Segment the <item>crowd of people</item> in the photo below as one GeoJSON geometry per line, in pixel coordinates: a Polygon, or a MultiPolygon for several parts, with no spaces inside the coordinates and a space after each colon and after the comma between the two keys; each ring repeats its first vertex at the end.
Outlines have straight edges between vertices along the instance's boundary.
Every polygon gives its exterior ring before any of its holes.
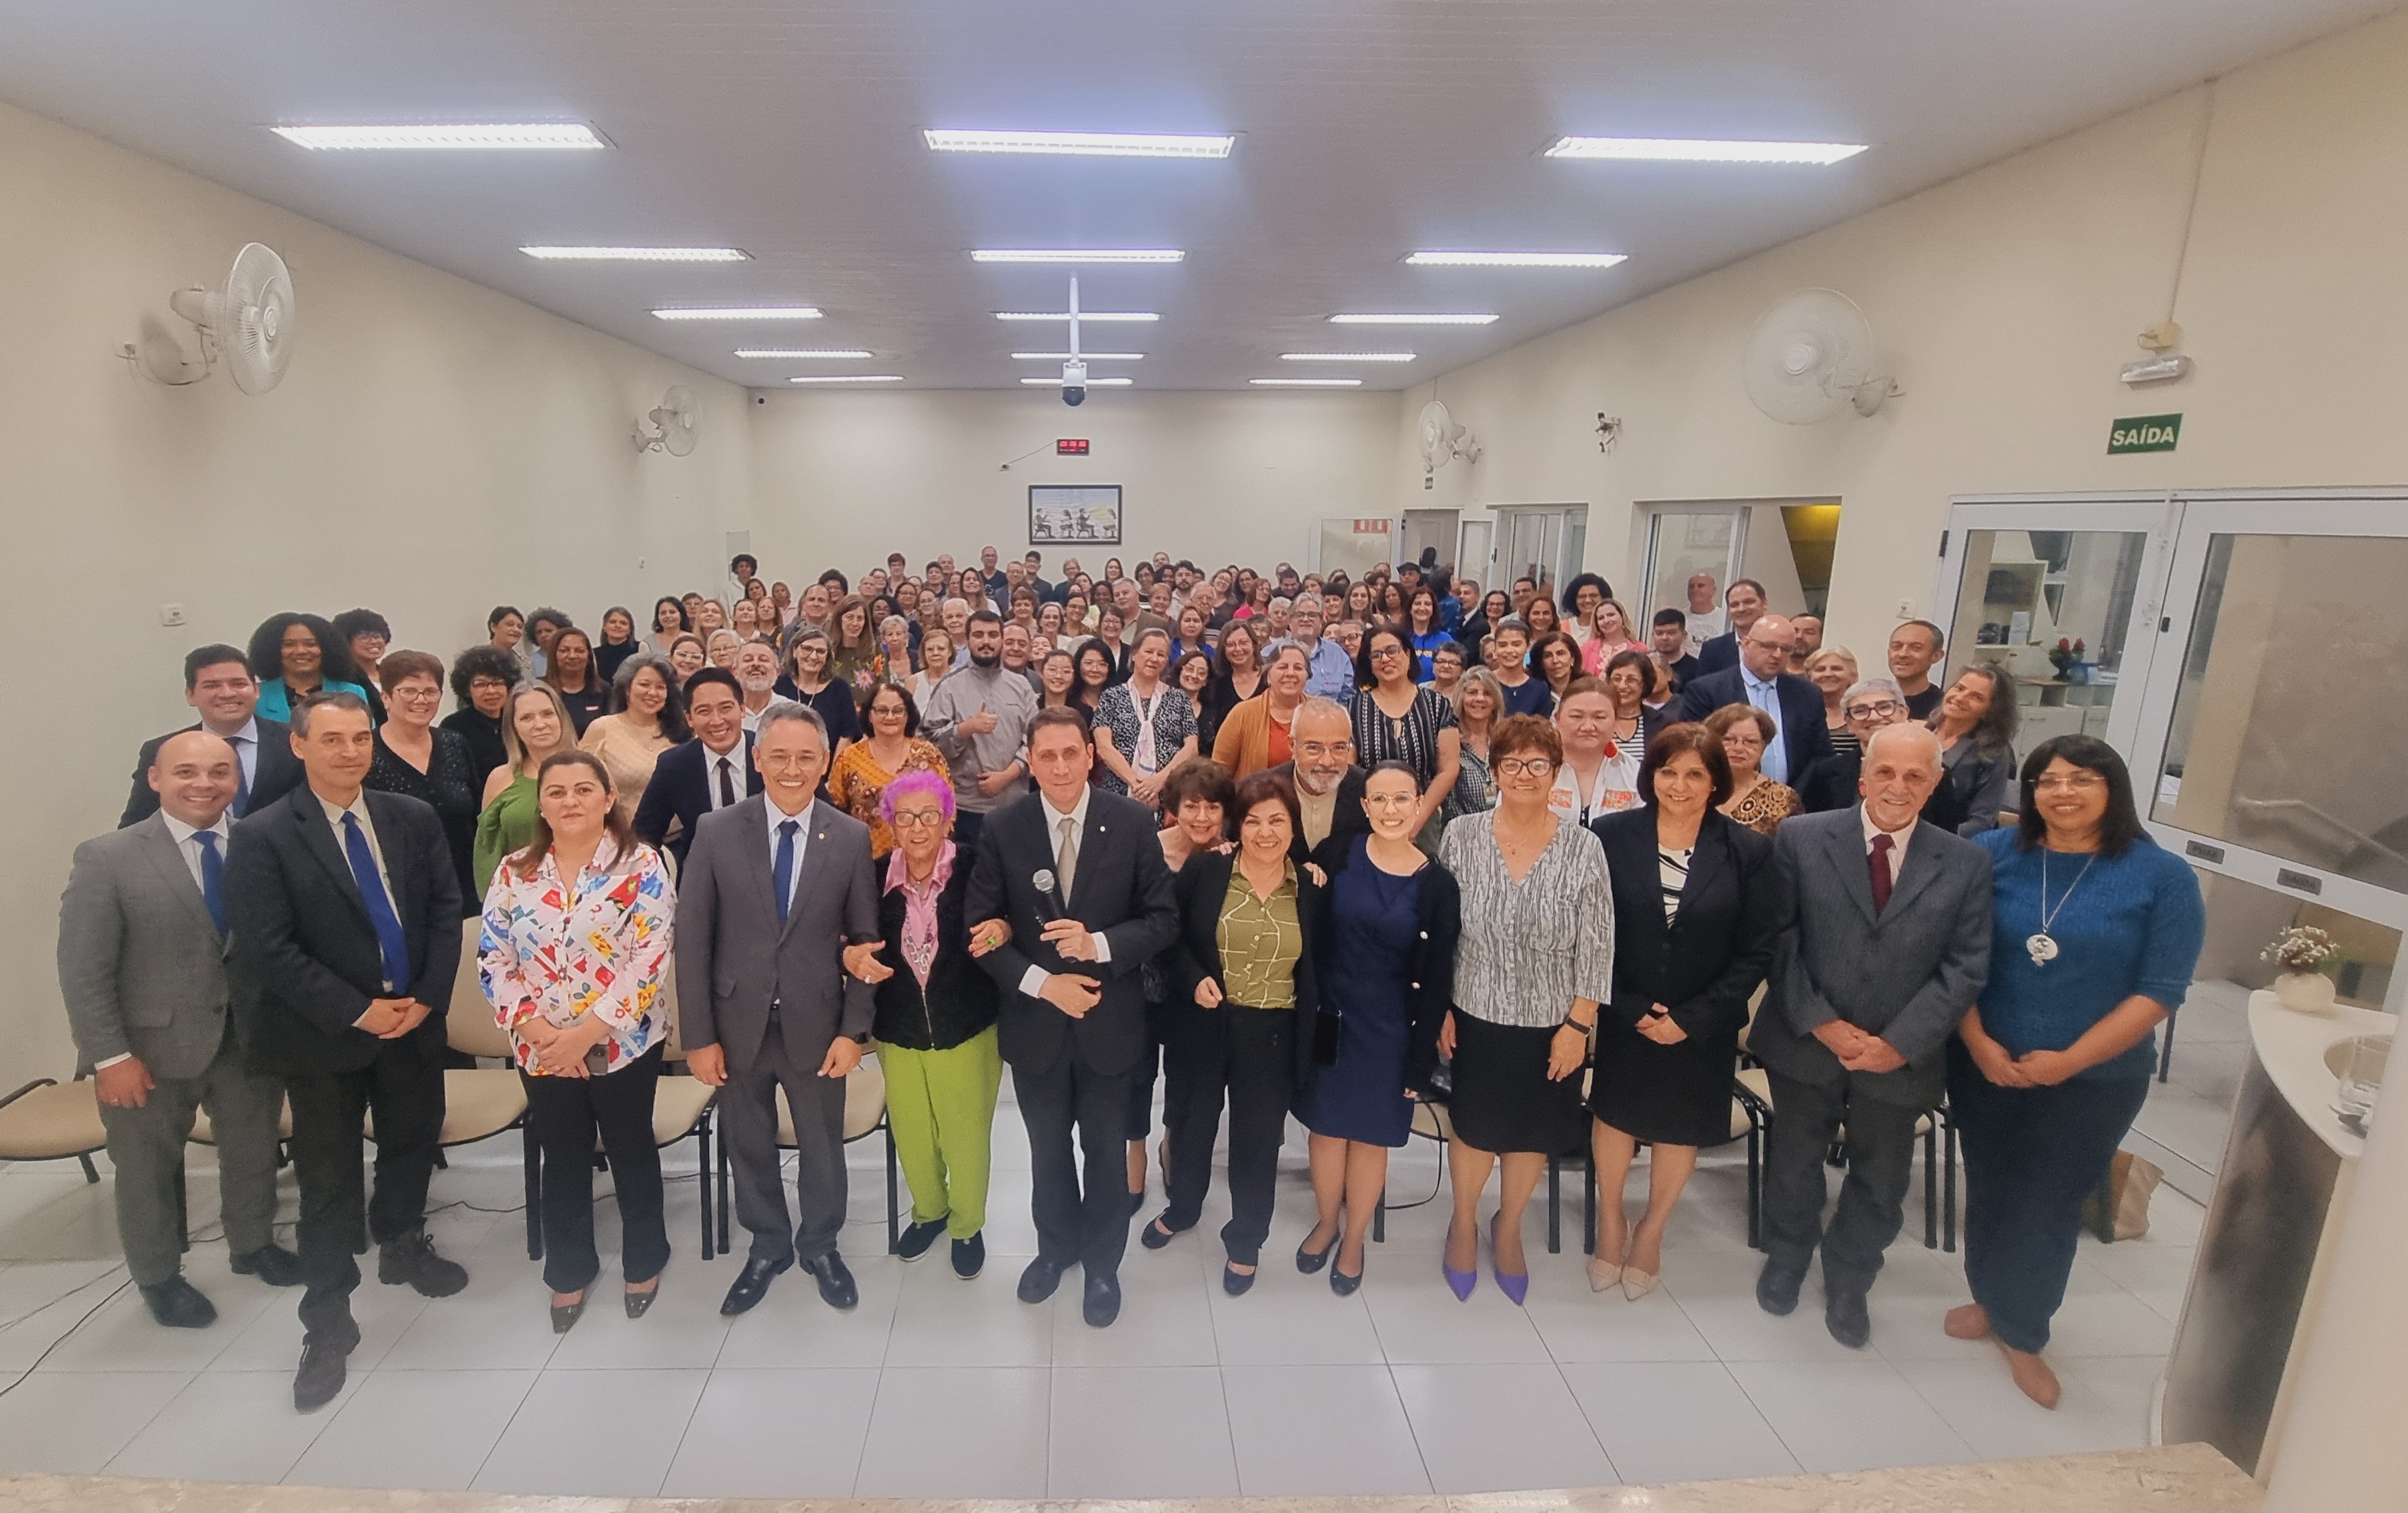
{"type": "Polygon", "coordinates": [[[442,1297],[466,1282],[423,1226],[444,1109],[447,1014],[494,1015],[526,1086],[552,1327],[573,1328],[597,1275],[591,1157],[599,1143],[616,1185],[626,1313],[649,1309],[670,1258],[651,1110],[661,1075],[710,1085],[749,1248],[722,1311],[743,1313],[797,1265],[835,1308],[858,1300],[843,1256],[845,1079],[874,1052],[912,1209],[898,1253],[982,1271],[994,1121],[1007,1064],[1030,1146],[1038,1247],[1017,1295],[1039,1304],[1078,1266],[1086,1322],[1115,1321],[1125,1243],[1161,1165],[1163,1205],[1138,1231],[1150,1250],[1199,1223],[1226,1126],[1225,1290],[1249,1290],[1276,1222],[1277,1163],[1291,1115],[1307,1130],[1314,1210],[1294,1260],[1344,1296],[1360,1287],[1388,1162],[1426,1104],[1441,1108],[1455,1205],[1439,1265],[1455,1294],[1527,1295],[1523,1215],[1549,1159],[1586,1152],[1604,1195],[1590,1284],[1637,1300],[1658,1285],[1666,1227],[1702,1148],[1729,1139],[1734,1068],[1753,1056],[1770,1086],[1758,1304],[1789,1314],[1819,1252],[1827,1329],[1850,1347],[1870,1339],[1867,1297],[1901,1220],[1916,1124],[1945,1097],[1964,1135],[1969,1302],[1941,1321],[1950,1334],[1999,1341],[2017,1386],[2052,1407],[2058,1391],[2042,1353],[2071,1265],[2080,1208],[2145,1097],[2156,1024],[2183,1001],[2204,928],[2195,879],[2144,833],[2122,758],[2097,739],[2059,736],[2016,758],[2014,680],[1978,660],[1942,685],[1940,627],[1900,624],[1872,677],[1808,614],[1776,612],[1760,584],[1692,579],[1684,603],[1636,617],[1598,574],[1484,588],[1429,559],[1349,577],[1172,561],[1006,562],[989,546],[972,568],[893,555],[855,581],[832,569],[796,593],[738,555],[727,592],[607,608],[592,635],[557,609],[495,608],[485,641],[449,658],[395,647],[380,613],[274,614],[242,646],[201,646],[183,668],[196,724],[144,746],[120,829],[79,847],[62,909],[59,973],[108,1130],[129,1269],[161,1324],[202,1328],[215,1310],[181,1275],[180,1146],[197,1107],[214,1120],[234,1270],[304,1289],[296,1407],[322,1406],[343,1384],[362,1241],[377,1245],[379,1280],[442,1297]],[[280,1099],[302,1198],[297,1254],[272,1238],[280,1099]],[[1631,1222],[1623,1193],[1641,1147],[1650,1151],[1644,1210],[1631,1222]],[[1838,1145],[1847,1171],[1828,1227],[1825,1155],[1838,1145]],[[466,948],[485,1002],[452,1001],[466,948]],[[362,1173],[364,1115],[374,1114],[374,1189],[362,1173]]]}

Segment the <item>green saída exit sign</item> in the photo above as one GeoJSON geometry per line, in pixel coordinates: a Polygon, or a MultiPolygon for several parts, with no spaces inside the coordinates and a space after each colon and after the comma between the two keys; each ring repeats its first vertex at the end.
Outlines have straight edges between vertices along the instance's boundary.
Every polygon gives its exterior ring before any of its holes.
{"type": "Polygon", "coordinates": [[[2183,416],[2179,413],[2115,419],[2112,424],[2107,452],[2111,455],[2140,453],[2171,452],[2176,450],[2183,416]]]}

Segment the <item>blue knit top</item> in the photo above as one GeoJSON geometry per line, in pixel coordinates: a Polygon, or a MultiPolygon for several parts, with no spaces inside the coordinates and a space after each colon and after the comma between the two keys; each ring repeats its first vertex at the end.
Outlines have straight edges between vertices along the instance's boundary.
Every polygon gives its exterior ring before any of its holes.
{"type": "MultiPolygon", "coordinates": [[[[2190,866],[2145,836],[2138,837],[2120,857],[2046,852],[2043,846],[2022,848],[2017,829],[2005,827],[1972,837],[1992,854],[1994,922],[1988,978],[1979,1001],[1983,1026],[2013,1057],[2035,1049],[2066,1050],[2128,996],[2144,995],[2172,1010],[2184,1002],[2203,942],[2206,911],[2190,866]],[[2024,944],[2042,925],[2042,862],[2046,864],[2048,930],[2059,951],[2046,965],[2034,965],[2024,944]]],[[[2142,1078],[2154,1071],[2155,1031],[2129,1051],[2080,1073],[2077,1079],[2142,1078]]]]}

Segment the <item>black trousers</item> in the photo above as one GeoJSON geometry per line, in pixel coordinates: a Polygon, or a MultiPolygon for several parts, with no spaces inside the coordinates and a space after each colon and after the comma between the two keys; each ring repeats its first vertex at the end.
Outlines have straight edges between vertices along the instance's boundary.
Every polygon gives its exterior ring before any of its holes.
{"type": "Polygon", "coordinates": [[[1951,1042],[1949,1075],[1951,1107],[1958,1129],[1965,1170],[1964,1255],[1967,1278],[1973,1297],[1986,1310],[1996,1337],[2014,1349],[2037,1353],[2044,1348],[2075,1258],[2084,1202],[2098,1187],[2148,1095],[2147,1076],[2071,1081],[2053,1087],[2000,1088],[1983,1077],[1960,1042],[1951,1042]]]}
{"type": "Polygon", "coordinates": [[[1770,1074],[1773,1111],[1765,1151],[1762,1236],[1771,1262],[1803,1273],[1820,1246],[1827,1292],[1861,1294],[1869,1290],[1882,1265],[1885,1251],[1900,1231],[1914,1147],[1915,1127],[1925,1110],[1849,1094],[1845,1084],[1826,1088],[1770,1074]],[[1823,1158],[1844,1124],[1847,1168],[1838,1204],[1827,1231],[1821,1217],[1828,1194],[1823,1158]]]}
{"type": "Polygon", "coordinates": [[[1295,1013],[1226,1004],[1217,1010],[1194,1010],[1178,1040],[1189,1068],[1180,1123],[1173,1132],[1169,1206],[1164,1223],[1176,1232],[1197,1224],[1210,1184],[1212,1159],[1226,1095],[1228,1110],[1228,1176],[1233,1215],[1221,1232],[1228,1259],[1238,1264],[1254,1265],[1268,1230],[1274,1203],[1278,1158],[1294,1093],[1295,1013]]]}
{"type": "Polygon", "coordinates": [[[1012,1067],[1014,1091],[1029,1137],[1032,1158],[1032,1208],[1040,1256],[1065,1267],[1078,1261],[1092,1275],[1115,1275],[1126,1246],[1130,1209],[1125,1173],[1126,1117],[1130,1072],[1102,1074],[1080,1063],[1075,1051],[1066,1050],[1054,1066],[1039,1073],[1012,1067]]]}
{"type": "Polygon", "coordinates": [[[1129,1078],[1127,1139],[1142,1142],[1152,1131],[1154,1091],[1159,1076],[1164,1089],[1163,1127],[1167,1134],[1177,1133],[1190,1079],[1187,1058],[1174,1027],[1181,1014],[1180,1006],[1149,1001],[1147,1005],[1148,1043],[1129,1078]]]}
{"type": "Polygon", "coordinates": [[[298,1312],[309,1337],[356,1338],[348,1299],[361,1278],[354,1258],[370,1239],[381,1245],[421,1228],[445,1114],[444,1072],[412,1041],[384,1044],[367,1068],[343,1073],[289,1074],[285,1083],[294,1122],[290,1149],[300,1192],[297,1241],[306,1287],[298,1312]],[[364,1118],[373,1108],[378,1136],[373,1199],[363,1175],[364,1118]]]}
{"type": "Polygon", "coordinates": [[[608,1075],[581,1078],[521,1074],[528,1101],[530,1129],[541,1151],[540,1218],[545,1253],[544,1280],[554,1292],[582,1291],[599,1274],[600,1263],[595,1242],[593,1156],[597,1135],[609,1164],[622,1223],[623,1274],[628,1283],[643,1282],[660,1274],[670,1255],[665,1222],[663,1180],[653,1128],[654,1095],[666,1046],[658,1044],[635,1061],[608,1075]]]}

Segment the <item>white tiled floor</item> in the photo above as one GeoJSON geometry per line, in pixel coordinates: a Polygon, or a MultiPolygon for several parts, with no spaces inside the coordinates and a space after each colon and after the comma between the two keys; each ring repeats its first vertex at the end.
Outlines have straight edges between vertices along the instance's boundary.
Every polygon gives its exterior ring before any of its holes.
{"type": "MultiPolygon", "coordinates": [[[[1814,1287],[1791,1318],[1769,1318],[1752,1301],[1758,1258],[1745,1247],[1743,1148],[1711,1151],[1668,1236],[1663,1289],[1637,1304],[1588,1291],[1582,1267],[1576,1175],[1565,1180],[1565,1252],[1543,1253],[1543,1211],[1532,1213],[1530,1305],[1514,1308],[1488,1279],[1458,1304],[1437,1274],[1444,1203],[1395,1212],[1359,1294],[1343,1300],[1285,1261],[1310,1221],[1299,1132],[1283,1163],[1281,1204],[1261,1281],[1236,1300],[1218,1289],[1219,1192],[1200,1226],[1158,1253],[1130,1246],[1121,1321],[1101,1333],[1080,1321],[1078,1277],[1037,1309],[1011,1295],[1034,1240],[1026,1211],[1026,1147],[1006,1086],[985,1275],[960,1283],[938,1250],[910,1268],[885,1256],[879,1142],[856,1145],[847,1256],[862,1286],[859,1308],[838,1316],[791,1273],[757,1310],[731,1323],[715,1311],[736,1262],[697,1261],[691,1147],[668,1157],[673,1261],[661,1303],[640,1322],[623,1318],[607,1271],[596,1305],[565,1340],[550,1334],[538,1267],[525,1260],[515,1141],[460,1150],[434,1185],[437,1243],[473,1274],[464,1294],[433,1302],[368,1281],[354,1300],[364,1336],[344,1397],[308,1419],[290,1410],[296,1297],[229,1275],[222,1243],[196,1244],[187,1269],[222,1315],[207,1332],[158,1330],[122,1280],[107,1192],[65,1163],[0,1171],[0,1468],[606,1495],[1135,1497],[1493,1490],[1694,1478],[2047,1453],[2146,1443],[2144,1415],[2179,1307],[2201,1216],[2178,1191],[2160,1192],[2149,1238],[2105,1247],[2085,1240],[2052,1352],[2068,1390],[2060,1411],[2043,1414],[2014,1393],[1990,1347],[1947,1340],[1938,1318],[1965,1294],[1956,1258],[1923,1248],[1919,1202],[1873,1295],[1873,1347],[1850,1353],[1824,1333],[1814,1287]]],[[[2157,1089],[2142,1125],[2213,1160],[2219,1146],[2175,1132],[2213,1104],[2230,1018],[2213,1002],[2185,1018],[2171,1087],[2157,1089]]],[[[1397,1160],[1391,1191],[1405,1200],[1432,1190],[1437,1151],[1419,1142],[1397,1160]]],[[[205,1223],[215,1211],[214,1170],[196,1153],[191,1211],[205,1223]]],[[[615,1248],[615,1212],[604,1203],[604,1252],[615,1248]]]]}

